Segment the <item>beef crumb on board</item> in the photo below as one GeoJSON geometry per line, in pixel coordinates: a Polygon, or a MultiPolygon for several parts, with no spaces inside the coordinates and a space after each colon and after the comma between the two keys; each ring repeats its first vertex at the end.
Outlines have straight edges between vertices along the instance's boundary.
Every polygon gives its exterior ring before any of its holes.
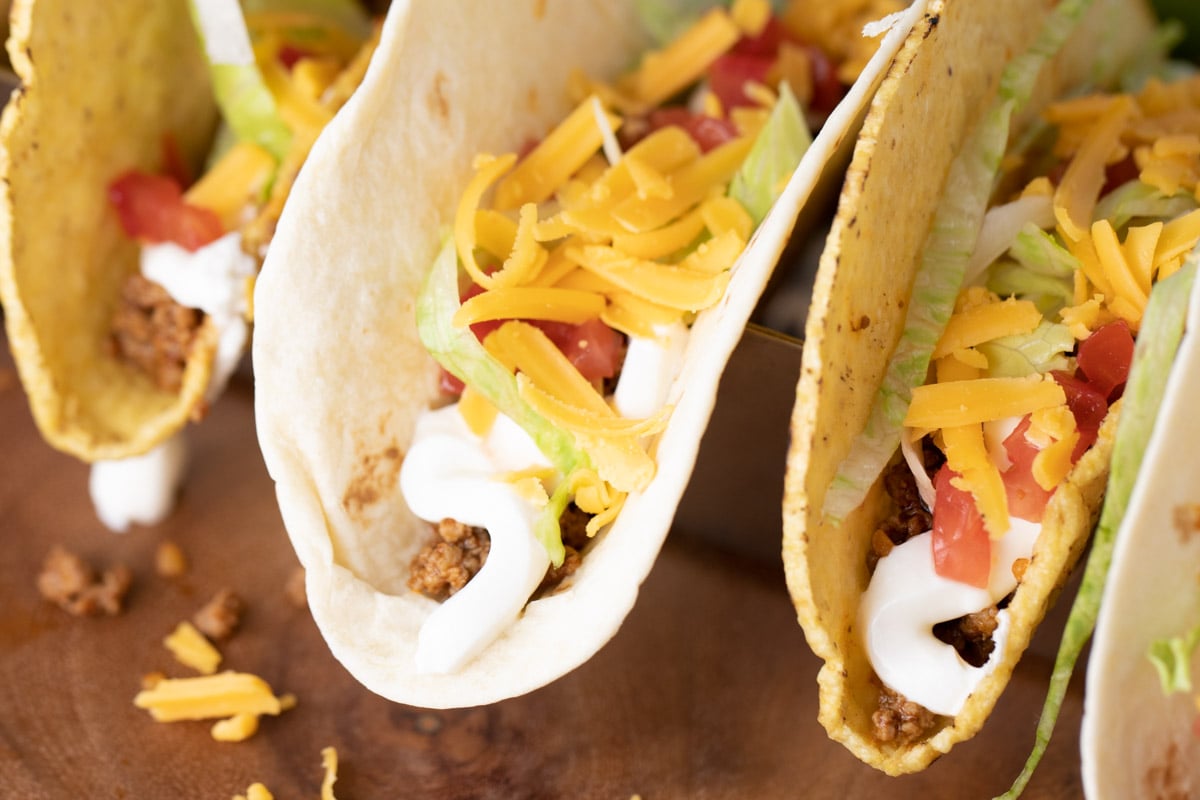
{"type": "Polygon", "coordinates": [[[221,641],[230,637],[238,627],[244,608],[243,600],[230,589],[224,588],[217,592],[209,602],[192,616],[192,622],[196,628],[212,640],[221,641]]]}
{"type": "MultiPolygon", "coordinates": [[[[490,535],[485,529],[466,525],[452,519],[445,519],[432,526],[433,532],[431,539],[412,560],[410,567],[409,588],[435,600],[443,601],[461,589],[485,565],[490,546],[490,535]]],[[[558,567],[551,566],[535,593],[535,597],[551,592],[578,569],[582,560],[582,550],[590,540],[585,529],[590,516],[572,504],[565,509],[560,521],[565,553],[564,562],[558,567]]]]}
{"type": "Polygon", "coordinates": [[[885,686],[881,688],[878,708],[872,715],[872,728],[875,739],[885,743],[909,744],[923,738],[939,724],[939,716],[885,686]]]}
{"type": "Polygon", "coordinates": [[[131,572],[125,565],[119,564],[106,570],[100,575],[78,556],[57,545],[50,551],[37,578],[37,586],[40,594],[69,613],[78,616],[92,616],[101,614],[116,615],[122,610],[122,602],[132,582],[131,572]]]}
{"type": "Polygon", "coordinates": [[[147,375],[162,391],[177,392],[181,387],[187,359],[203,317],[203,312],[177,303],[163,287],[135,272],[123,284],[117,308],[112,320],[109,342],[110,354],[130,364],[147,375]]]}

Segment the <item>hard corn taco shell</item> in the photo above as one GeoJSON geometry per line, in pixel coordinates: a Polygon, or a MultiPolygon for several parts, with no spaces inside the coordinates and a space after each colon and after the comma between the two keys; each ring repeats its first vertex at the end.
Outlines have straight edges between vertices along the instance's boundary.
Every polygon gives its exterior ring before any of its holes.
{"type": "Polygon", "coordinates": [[[215,348],[215,330],[208,321],[201,327],[178,394],[158,390],[151,380],[107,355],[106,344],[121,285],[138,267],[138,246],[125,236],[106,196],[109,183],[125,170],[161,171],[164,136],[173,136],[183,157],[195,165],[207,148],[218,114],[185,0],[134,0],[102,4],[55,0],[15,0],[7,52],[23,86],[9,102],[0,121],[0,174],[3,196],[0,217],[0,290],[9,341],[39,429],[50,444],[85,460],[118,458],[144,452],[183,426],[204,394],[215,348]]]}
{"type": "MultiPolygon", "coordinates": [[[[999,4],[935,0],[900,53],[875,97],[856,146],[832,229],[820,262],[808,317],[785,482],[783,554],[788,586],[808,644],[825,662],[819,674],[820,723],[860,759],[892,775],[917,771],[980,729],[1011,675],[1013,667],[1079,555],[1096,518],[1105,482],[1114,419],[1106,420],[1096,445],[1081,459],[1051,500],[1031,565],[1009,608],[1012,625],[999,665],[970,696],[961,712],[915,744],[880,743],[870,733],[879,690],[856,623],[860,600],[869,583],[867,557],[873,532],[887,513],[888,500],[878,480],[864,503],[837,525],[823,518],[822,508],[829,485],[865,422],[902,329],[922,248],[952,162],[972,126],[995,95],[1000,74],[1011,57],[1029,48],[1053,3],[1031,0],[999,4]]],[[[1139,3],[1099,0],[1054,62],[1042,73],[1030,114],[1066,87],[1109,79],[1096,56],[1102,52],[1107,66],[1122,64],[1147,38],[1153,22],[1139,3]],[[1121,19],[1116,31],[1106,22],[1121,19]]]]}
{"type": "Polygon", "coordinates": [[[515,152],[528,137],[541,136],[571,109],[565,82],[572,68],[605,79],[630,66],[646,45],[631,3],[514,3],[500,16],[475,3],[393,6],[377,54],[362,87],[316,145],[279,227],[259,283],[254,350],[258,433],[289,535],[305,568],[310,608],[334,654],[369,688],[396,701],[429,707],[471,706],[531,691],[583,663],[615,633],[656,557],[693,466],[722,369],[791,232],[799,209],[871,92],[888,55],[879,56],[823,129],[744,255],[722,301],[697,321],[674,393],[676,407],[656,446],[657,476],[643,493],[630,496],[616,522],[591,545],[569,587],[531,603],[508,631],[455,675],[417,674],[414,663],[418,631],[435,604],[406,587],[410,560],[428,538],[428,526],[407,510],[396,481],[418,415],[438,399],[438,368],[419,341],[413,311],[419,287],[437,252],[477,153],[515,152]]]}

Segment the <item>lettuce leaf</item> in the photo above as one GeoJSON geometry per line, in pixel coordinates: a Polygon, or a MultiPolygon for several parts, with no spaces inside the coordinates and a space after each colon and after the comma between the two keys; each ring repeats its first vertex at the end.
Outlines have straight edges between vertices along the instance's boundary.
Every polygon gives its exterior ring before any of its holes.
{"type": "Polygon", "coordinates": [[[1104,196],[1098,203],[1094,213],[1094,219],[1108,219],[1116,230],[1121,230],[1133,220],[1169,220],[1195,209],[1198,203],[1193,195],[1183,192],[1170,196],[1163,195],[1159,190],[1135,178],[1121,185],[1104,196]]]}
{"type": "Polygon", "coordinates": [[[1067,370],[1070,366],[1068,354],[1075,348],[1075,339],[1066,325],[1043,320],[1034,331],[1024,334],[1001,337],[978,345],[977,349],[988,358],[987,376],[992,377],[1019,377],[1056,370],[1067,370]]]}
{"type": "Polygon", "coordinates": [[[242,6],[246,14],[279,11],[308,13],[327,20],[355,38],[366,39],[371,35],[372,19],[363,6],[358,0],[242,0],[242,6]]]}
{"type": "Polygon", "coordinates": [[[1192,692],[1190,665],[1192,655],[1200,641],[1200,625],[1186,634],[1154,642],[1147,653],[1147,657],[1158,672],[1164,696],[1177,692],[1192,692]]]}
{"type": "Polygon", "coordinates": [[[292,133],[282,117],[255,61],[244,16],[236,0],[191,0],[190,7],[192,18],[208,61],[215,95],[225,121],[240,140],[252,141],[262,147],[279,161],[283,160],[290,146],[292,133]]]}
{"type": "Polygon", "coordinates": [[[764,219],[790,177],[795,171],[812,140],[803,111],[788,85],[785,81],[780,85],[778,99],[766,123],[758,135],[746,158],[730,183],[729,195],[738,201],[748,211],[757,227],[764,219]]]}

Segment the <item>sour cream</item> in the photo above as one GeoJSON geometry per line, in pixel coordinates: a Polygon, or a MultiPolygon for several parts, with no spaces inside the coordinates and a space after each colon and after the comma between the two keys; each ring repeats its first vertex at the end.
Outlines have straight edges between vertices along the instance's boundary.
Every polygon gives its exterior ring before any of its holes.
{"type": "MultiPolygon", "coordinates": [[[[490,552],[482,568],[465,586],[434,609],[419,631],[415,665],[420,672],[444,674],[457,671],[495,640],[517,619],[550,566],[546,550],[534,535],[534,526],[544,506],[522,495],[503,475],[550,464],[527,433],[508,417],[499,413],[486,436],[475,435],[467,426],[455,404],[421,414],[416,423],[412,444],[403,462],[399,482],[406,503],[416,516],[433,524],[447,518],[487,529],[491,538],[490,552]]],[[[681,324],[662,331],[660,339],[631,338],[616,391],[626,406],[617,405],[618,414],[633,416],[624,409],[639,409],[639,416],[649,416],[661,409],[680,364],[688,330],[681,324]]]]}
{"type": "MultiPolygon", "coordinates": [[[[145,277],[163,286],[173,299],[182,305],[202,310],[211,320],[218,333],[218,343],[204,400],[213,403],[223,390],[244,352],[248,338],[246,282],[257,270],[256,260],[242,251],[240,233],[233,232],[193,252],[172,243],[144,245],[141,252],[140,268],[145,277]]],[[[127,459],[94,462],[89,480],[89,489],[98,517],[112,531],[125,531],[131,523],[155,524],[165,518],[173,507],[186,459],[186,443],[179,434],[144,455],[127,459]]]]}
{"type": "Polygon", "coordinates": [[[935,713],[954,717],[978,685],[994,669],[1006,641],[1010,618],[1006,610],[999,611],[999,626],[993,636],[996,646],[990,658],[982,667],[973,667],[960,657],[954,647],[937,639],[932,632],[934,624],[986,609],[1013,591],[1018,583],[1012,572],[1012,563],[1021,558],[1030,558],[1042,525],[1013,517],[1009,531],[992,545],[992,565],[986,590],[942,577],[934,569],[930,531],[911,538],[880,559],[860,605],[859,618],[871,663],[883,684],[935,713]]]}
{"type": "Polygon", "coordinates": [[[131,524],[152,525],[162,521],[173,510],[176,494],[184,474],[187,460],[187,448],[182,431],[171,437],[164,443],[141,455],[120,460],[100,461],[93,464],[89,477],[89,492],[100,520],[109,529],[116,532],[125,532],[131,524]]]}

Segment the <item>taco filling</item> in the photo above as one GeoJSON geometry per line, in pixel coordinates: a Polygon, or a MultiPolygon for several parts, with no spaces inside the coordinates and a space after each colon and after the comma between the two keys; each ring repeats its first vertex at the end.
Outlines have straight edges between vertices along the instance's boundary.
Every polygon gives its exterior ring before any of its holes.
{"type": "MultiPolygon", "coordinates": [[[[362,79],[379,34],[364,11],[352,2],[335,2],[316,7],[273,3],[245,13],[243,24],[237,4],[195,2],[191,10],[203,41],[223,119],[203,174],[194,179],[169,130],[162,131],[162,173],[128,170],[114,177],[106,191],[125,235],[140,245],[140,267],[124,280],[111,321],[106,354],[142,375],[160,391],[177,395],[185,389],[189,366],[201,341],[212,350],[210,369],[189,412],[192,421],[200,421],[224,387],[246,348],[252,318],[251,297],[253,284],[296,175],[318,135],[362,79]]],[[[88,486],[99,517],[109,528],[122,531],[132,522],[154,524],[170,511],[186,455],[180,432],[142,455],[94,462],[88,486]]]]}
{"type": "MultiPolygon", "coordinates": [[[[619,514],[628,495],[644,490],[655,475],[655,435],[663,429],[682,387],[676,385],[695,316],[721,301],[735,264],[810,143],[807,123],[823,120],[856,76],[851,62],[838,63],[787,24],[801,2],[777,18],[764,0],[737,0],[730,9],[714,8],[610,85],[577,74],[571,78],[576,108],[558,127],[517,154],[476,156],[474,177],[459,203],[453,232],[426,281],[416,315],[423,343],[443,367],[442,385],[450,404],[421,414],[399,478],[408,507],[434,528],[429,543],[411,560],[409,588],[442,602],[420,630],[416,659],[421,672],[454,672],[497,637],[534,597],[557,590],[576,571],[590,543],[619,514]]],[[[855,25],[855,42],[863,19],[843,12],[839,25],[855,25]]]]}
{"type": "Polygon", "coordinates": [[[1000,194],[987,212],[960,290],[951,293],[948,320],[928,353],[928,380],[914,389],[901,423],[901,453],[892,461],[883,484],[890,513],[874,533],[867,559],[872,578],[858,611],[867,656],[881,687],[872,722],[876,740],[901,744],[922,740],[956,716],[1005,651],[1010,604],[1037,550],[1062,545],[1041,540],[1046,509],[1079,460],[1097,440],[1103,420],[1121,397],[1152,286],[1176,272],[1200,239],[1197,157],[1200,153],[1200,79],[1190,77],[1168,83],[1153,77],[1134,93],[1085,95],[1049,105],[1034,144],[1009,148],[999,180],[1000,194]]]}

